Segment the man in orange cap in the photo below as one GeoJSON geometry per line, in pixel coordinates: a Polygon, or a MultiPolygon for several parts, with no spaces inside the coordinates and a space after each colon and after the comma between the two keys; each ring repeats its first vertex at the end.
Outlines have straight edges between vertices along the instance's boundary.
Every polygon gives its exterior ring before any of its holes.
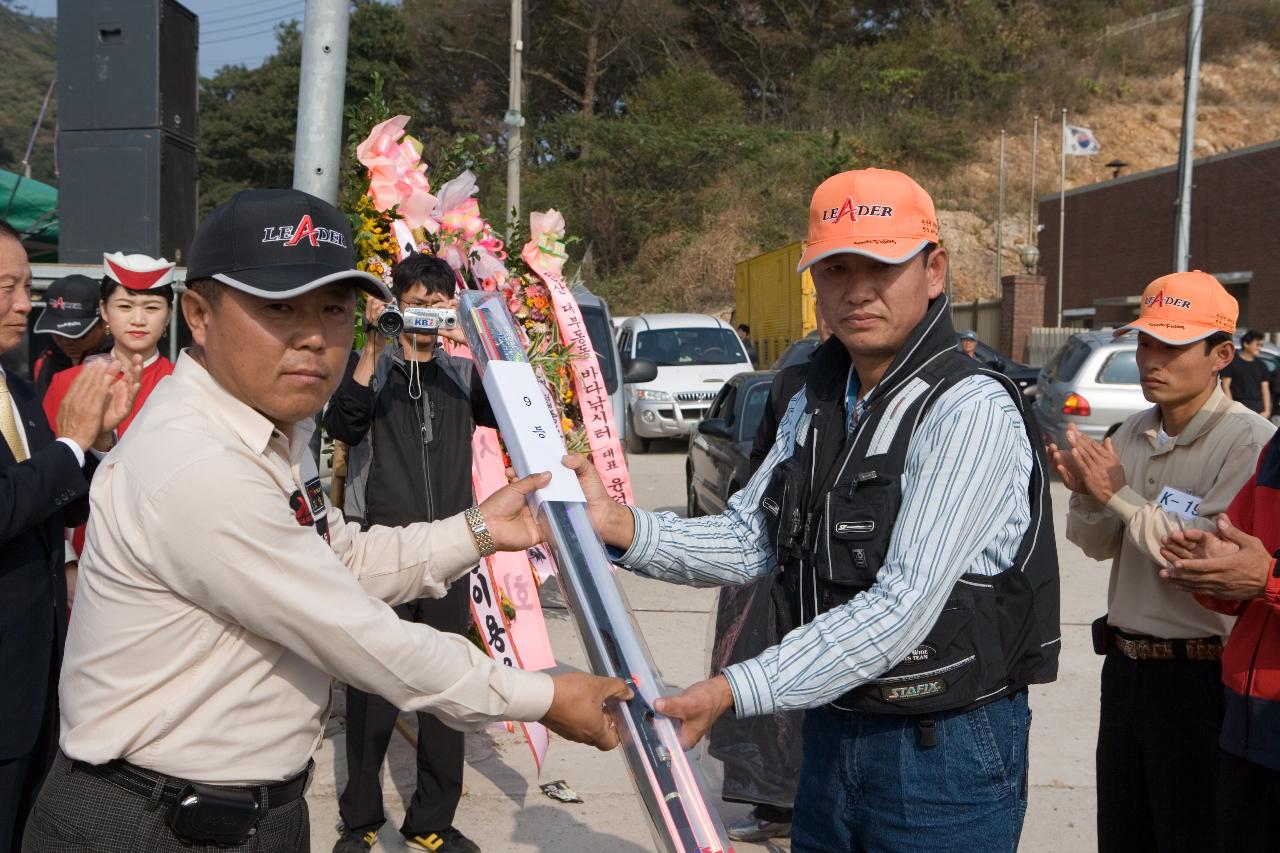
{"type": "Polygon", "coordinates": [[[1027,794],[1028,685],[1054,679],[1058,647],[1058,571],[1040,434],[1015,385],[958,352],[945,293],[948,254],[939,244],[934,202],[914,180],[899,172],[867,168],[834,175],[817,188],[811,204],[808,244],[799,268],[812,270],[819,310],[833,336],[814,353],[805,385],[785,409],[775,443],[752,478],[720,516],[686,519],[616,505],[584,459],[574,461],[604,542],[623,550],[619,565],[646,575],[689,585],[742,585],[780,566],[779,581],[795,628],[765,651],[658,703],[659,712],[681,719],[686,743],[696,742],[730,708],[740,718],[805,708],[803,752],[791,832],[793,851],[912,849],[1014,851],[1020,835],[1027,794]]]}
{"type": "Polygon", "coordinates": [[[1102,672],[1100,724],[1097,751],[1098,838],[1100,852],[1144,850],[1173,853],[1218,849],[1213,791],[1220,758],[1217,742],[1224,710],[1220,659],[1234,619],[1202,608],[1192,596],[1160,581],[1162,537],[1187,528],[1212,529],[1214,515],[1223,512],[1244,483],[1274,428],[1267,420],[1222,393],[1217,375],[1231,362],[1238,304],[1212,276],[1198,271],[1167,275],[1147,285],[1138,319],[1116,333],[1138,332],[1137,360],[1144,395],[1154,406],[1129,418],[1102,444],[1069,427],[1067,448],[1049,447],[1064,484],[1073,491],[1066,535],[1092,558],[1112,560],[1107,614],[1094,625],[1095,651],[1106,656],[1102,672]]]}

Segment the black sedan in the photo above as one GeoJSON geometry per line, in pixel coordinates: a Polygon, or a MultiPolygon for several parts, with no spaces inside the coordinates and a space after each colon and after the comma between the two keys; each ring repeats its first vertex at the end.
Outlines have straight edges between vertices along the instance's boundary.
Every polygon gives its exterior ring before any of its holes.
{"type": "Polygon", "coordinates": [[[691,435],[686,465],[687,511],[689,517],[707,514],[718,514],[724,510],[730,496],[747,483],[749,476],[749,457],[755,434],[768,401],[770,386],[778,371],[770,370],[736,374],[728,380],[711,404],[705,417],[691,435]]]}
{"type": "Polygon", "coordinates": [[[1039,374],[1039,368],[1020,363],[1008,358],[982,341],[978,341],[976,352],[978,359],[992,369],[1005,375],[1015,383],[1025,396],[1034,397],[1036,393],[1037,382],[1039,374]]]}

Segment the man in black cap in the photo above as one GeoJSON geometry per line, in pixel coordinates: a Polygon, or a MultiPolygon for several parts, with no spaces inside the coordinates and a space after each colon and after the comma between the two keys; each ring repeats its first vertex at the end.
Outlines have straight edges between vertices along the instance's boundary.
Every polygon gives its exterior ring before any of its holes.
{"type": "Polygon", "coordinates": [[[241,191],[205,219],[192,242],[183,308],[194,341],[96,474],[92,492],[92,512],[63,672],[61,749],[27,826],[26,850],[181,851],[195,844],[244,845],[264,852],[309,850],[309,824],[303,792],[329,710],[332,676],[408,710],[427,710],[461,729],[501,720],[539,720],[568,738],[611,749],[618,742],[602,707],[607,698],[631,696],[624,682],[580,673],[555,676],[503,667],[463,638],[399,619],[390,605],[442,594],[482,557],[497,550],[524,550],[543,538],[525,504],[525,496],[550,482],[548,473],[519,479],[477,506],[440,521],[362,531],[328,504],[308,449],[314,415],[337,388],[352,342],[357,287],[385,300],[390,296],[381,280],[355,270],[348,223],[338,209],[294,189],[241,191]]]}
{"type": "Polygon", "coordinates": [[[47,333],[52,336],[54,342],[37,357],[33,372],[33,379],[37,394],[42,399],[56,373],[80,364],[86,356],[110,351],[113,342],[99,312],[100,281],[81,275],[70,275],[52,282],[46,293],[46,307],[34,327],[35,334],[47,333]]]}

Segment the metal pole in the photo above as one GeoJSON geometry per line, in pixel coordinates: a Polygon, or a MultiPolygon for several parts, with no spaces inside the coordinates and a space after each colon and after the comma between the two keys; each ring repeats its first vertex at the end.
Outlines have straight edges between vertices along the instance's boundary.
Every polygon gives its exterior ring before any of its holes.
{"type": "Polygon", "coordinates": [[[521,195],[520,191],[522,151],[521,128],[525,122],[522,113],[522,0],[512,0],[511,7],[510,36],[509,104],[504,120],[509,127],[507,146],[507,195],[508,239],[520,217],[521,195]]]}
{"type": "Polygon", "coordinates": [[[1193,184],[1194,151],[1198,89],[1203,22],[1204,0],[1192,0],[1188,25],[1184,104],[1179,162],[1179,191],[1175,221],[1175,240],[1173,266],[1175,271],[1183,272],[1188,269],[1190,252],[1191,200],[1193,184]]]}
{"type": "Polygon", "coordinates": [[[1002,283],[1003,224],[1005,192],[1005,146],[1006,132],[1003,128],[1000,132],[999,167],[999,191],[998,200],[996,254],[996,279],[997,293],[999,293],[1002,283]]]}
{"type": "Polygon", "coordinates": [[[1037,244],[1036,235],[1037,206],[1036,197],[1036,178],[1038,143],[1038,114],[1033,119],[1033,134],[1031,152],[1030,205],[1028,227],[1028,245],[1033,246],[1037,244]]]}
{"type": "Polygon", "coordinates": [[[337,205],[339,168],[340,164],[349,21],[349,0],[307,0],[304,21],[296,136],[293,187],[337,205]]]}
{"type": "Polygon", "coordinates": [[[1060,152],[1060,191],[1059,234],[1057,252],[1058,257],[1057,278],[1056,327],[1062,328],[1062,308],[1063,278],[1065,247],[1065,189],[1066,167],[1066,146],[1067,142],[1066,127],[1067,108],[1062,108],[1061,113],[1060,152]]]}

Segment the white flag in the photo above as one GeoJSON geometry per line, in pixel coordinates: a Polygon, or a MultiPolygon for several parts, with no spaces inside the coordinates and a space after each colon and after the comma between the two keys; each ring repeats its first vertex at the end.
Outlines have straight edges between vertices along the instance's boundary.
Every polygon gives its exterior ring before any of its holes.
{"type": "Polygon", "coordinates": [[[1084,156],[1098,154],[1101,150],[1101,146],[1092,130],[1082,127],[1066,125],[1064,132],[1064,151],[1066,155],[1084,156]]]}

